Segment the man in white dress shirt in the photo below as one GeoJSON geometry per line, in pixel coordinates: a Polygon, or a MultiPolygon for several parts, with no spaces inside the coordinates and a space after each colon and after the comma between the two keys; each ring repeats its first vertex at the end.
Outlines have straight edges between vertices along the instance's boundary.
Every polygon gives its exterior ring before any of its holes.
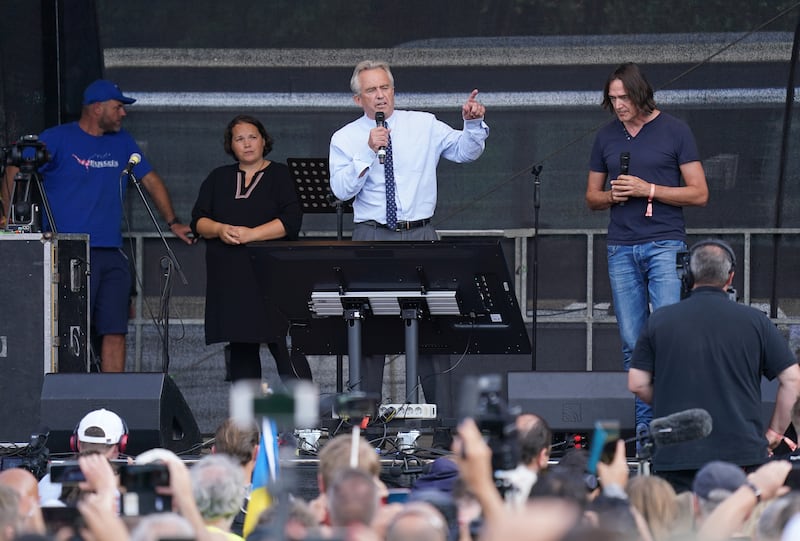
{"type": "MultiPolygon", "coordinates": [[[[440,157],[459,163],[473,162],[483,153],[489,129],[484,122],[485,108],[477,99],[478,90],[473,90],[462,107],[463,130],[457,130],[440,121],[431,113],[395,109],[394,79],[387,62],[364,60],[355,67],[351,81],[354,102],[363,109],[364,115],[333,133],[330,146],[330,171],[332,192],[341,200],[354,199],[354,223],[352,239],[358,241],[423,241],[438,240],[438,236],[431,223],[437,200],[437,185],[436,170],[440,157]],[[387,204],[387,173],[394,178],[394,186],[388,186],[388,192],[394,194],[387,204]],[[385,125],[376,124],[376,114],[384,119],[385,125]]],[[[420,356],[419,372],[427,401],[436,402],[436,378],[430,376],[442,373],[447,366],[440,364],[446,357],[420,356]]],[[[360,384],[361,390],[380,394],[383,377],[383,362],[373,357],[364,357],[361,364],[361,380],[350,385],[360,384]]]]}

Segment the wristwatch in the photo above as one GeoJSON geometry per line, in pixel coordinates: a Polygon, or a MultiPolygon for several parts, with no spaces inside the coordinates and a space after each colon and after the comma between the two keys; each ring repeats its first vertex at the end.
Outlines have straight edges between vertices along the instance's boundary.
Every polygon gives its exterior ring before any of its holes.
{"type": "Polygon", "coordinates": [[[749,480],[746,480],[744,484],[747,487],[753,491],[757,503],[761,502],[762,490],[749,480]]]}
{"type": "Polygon", "coordinates": [[[176,216],[171,220],[167,222],[168,227],[172,227],[174,225],[178,223],[180,223],[180,219],[176,216]]]}

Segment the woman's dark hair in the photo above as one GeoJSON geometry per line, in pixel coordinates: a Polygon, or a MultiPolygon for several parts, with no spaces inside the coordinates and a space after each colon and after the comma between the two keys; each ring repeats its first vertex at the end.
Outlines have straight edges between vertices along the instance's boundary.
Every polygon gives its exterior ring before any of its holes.
{"type": "Polygon", "coordinates": [[[266,157],[273,148],[273,141],[271,137],[267,132],[262,123],[254,117],[249,115],[238,115],[231,120],[226,128],[224,135],[224,149],[226,153],[236,158],[231,146],[232,142],[232,131],[235,126],[242,123],[246,123],[255,126],[265,142],[263,153],[263,157],[266,157]]]}
{"type": "Polygon", "coordinates": [[[602,105],[603,108],[613,112],[614,108],[609,97],[609,92],[610,84],[615,80],[621,81],[630,100],[636,107],[646,115],[648,115],[654,111],[656,107],[653,88],[635,63],[623,63],[614,70],[609,76],[605,84],[602,105]]]}

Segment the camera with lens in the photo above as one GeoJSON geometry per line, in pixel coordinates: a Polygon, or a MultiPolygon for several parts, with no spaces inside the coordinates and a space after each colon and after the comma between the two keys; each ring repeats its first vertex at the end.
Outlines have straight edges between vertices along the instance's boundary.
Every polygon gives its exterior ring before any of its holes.
{"type": "Polygon", "coordinates": [[[676,272],[681,284],[681,289],[680,298],[684,299],[689,296],[692,281],[690,267],[690,260],[691,256],[690,252],[685,250],[677,252],[676,257],[676,272]]]}
{"type": "Polygon", "coordinates": [[[134,516],[171,511],[172,505],[171,496],[160,493],[159,488],[169,487],[170,481],[169,471],[167,465],[162,463],[151,463],[149,464],[124,464],[119,469],[121,493],[121,513],[126,516],[134,516]]]}
{"type": "Polygon", "coordinates": [[[48,152],[44,143],[40,141],[37,135],[24,135],[15,143],[6,148],[3,148],[0,157],[4,164],[18,167],[21,172],[33,172],[49,161],[50,157],[48,152]]]}
{"type": "Polygon", "coordinates": [[[500,374],[490,374],[477,377],[469,376],[465,377],[462,384],[460,406],[460,418],[469,417],[473,419],[486,440],[492,452],[492,467],[495,472],[505,470],[513,470],[519,462],[519,453],[518,436],[516,426],[516,414],[512,412],[502,397],[502,382],[500,374]]]}
{"type": "Polygon", "coordinates": [[[380,396],[376,394],[357,391],[349,393],[337,395],[334,402],[334,412],[339,418],[360,420],[365,417],[374,418],[378,409],[378,405],[380,401],[380,396]]]}
{"type": "Polygon", "coordinates": [[[46,475],[48,469],[49,455],[49,451],[45,446],[47,434],[39,433],[32,434],[28,445],[9,449],[0,454],[0,471],[15,468],[22,468],[28,470],[39,480],[46,475]]]}
{"type": "Polygon", "coordinates": [[[45,194],[42,188],[38,170],[43,165],[49,161],[50,157],[43,142],[35,135],[25,135],[19,139],[17,143],[3,149],[0,161],[3,165],[17,166],[20,170],[15,174],[9,209],[9,217],[6,229],[13,231],[27,233],[42,231],[42,221],[39,209],[44,208],[48,213],[52,231],[56,231],[53,224],[45,194]]]}

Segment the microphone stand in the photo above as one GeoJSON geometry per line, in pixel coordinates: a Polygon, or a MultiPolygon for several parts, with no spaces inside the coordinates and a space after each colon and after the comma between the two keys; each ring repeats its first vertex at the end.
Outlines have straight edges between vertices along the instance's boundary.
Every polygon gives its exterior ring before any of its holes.
{"type": "Polygon", "coordinates": [[[538,235],[540,200],[540,175],[543,165],[534,165],[531,172],[534,178],[534,224],[531,284],[532,306],[532,355],[531,370],[535,371],[537,364],[537,347],[538,343],[537,336],[538,289],[538,235]]]}
{"type": "Polygon", "coordinates": [[[164,277],[161,295],[161,304],[159,312],[160,322],[163,326],[162,339],[162,372],[167,375],[169,368],[169,307],[172,285],[172,270],[176,270],[184,286],[189,284],[179,262],[172,249],[169,245],[148,201],[142,189],[141,183],[132,171],[128,172],[129,178],[133,183],[168,254],[160,259],[164,277]]]}

